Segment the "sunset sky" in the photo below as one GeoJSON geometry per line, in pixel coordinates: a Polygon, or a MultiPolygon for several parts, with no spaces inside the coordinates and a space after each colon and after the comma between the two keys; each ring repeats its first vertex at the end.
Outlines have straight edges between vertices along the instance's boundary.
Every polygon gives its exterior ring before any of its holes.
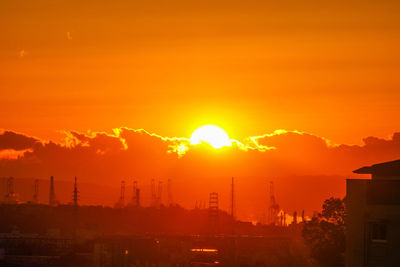
{"type": "Polygon", "coordinates": [[[3,1],[0,11],[1,35],[0,51],[1,123],[2,128],[24,132],[44,138],[59,138],[58,130],[92,130],[103,131],[122,126],[146,129],[164,136],[188,136],[201,124],[217,124],[224,128],[232,138],[240,138],[272,132],[277,129],[302,130],[326,137],[336,143],[360,143],[365,134],[388,138],[397,128],[400,111],[399,39],[400,7],[397,1],[336,1],[332,2],[310,1],[185,1],[56,1],[14,1],[3,1]]]}
{"type": "MultiPolygon", "coordinates": [[[[76,174],[85,177],[86,181],[116,184],[130,173],[145,176],[182,177],[193,174],[191,168],[215,168],[217,174],[251,177],[303,175],[348,175],[361,165],[399,158],[400,137],[392,134],[400,131],[400,15],[400,4],[396,1],[225,1],[174,1],[24,1],[6,0],[1,2],[0,15],[0,158],[12,153],[14,158],[2,160],[1,176],[46,177],[52,174],[67,177],[76,174]],[[189,138],[194,130],[205,124],[214,124],[225,130],[229,137],[247,145],[250,137],[270,135],[259,139],[260,144],[277,148],[273,151],[260,152],[258,148],[249,152],[235,146],[224,152],[190,150],[183,156],[168,153],[170,141],[162,138],[189,138]],[[120,169],[112,182],[105,179],[109,172],[89,171],[100,163],[120,169]],[[279,174],[282,166],[293,166],[293,170],[279,174]],[[139,170],[138,157],[149,165],[139,170]],[[149,168],[150,164],[161,164],[157,172],[149,168]],[[224,169],[210,163],[214,156],[224,169]],[[137,134],[152,144],[135,140],[137,134]],[[65,162],[53,165],[52,158],[65,162]],[[147,133],[138,133],[133,129],[145,129],[147,133]],[[133,138],[130,148],[126,136],[133,138]],[[82,157],[85,163],[73,161],[82,157]],[[274,132],[282,128],[289,132],[274,132]],[[223,158],[219,153],[227,153],[223,158]]],[[[309,208],[315,209],[329,193],[327,189],[309,208]]],[[[343,194],[342,188],[337,181],[338,194],[343,194]]]]}

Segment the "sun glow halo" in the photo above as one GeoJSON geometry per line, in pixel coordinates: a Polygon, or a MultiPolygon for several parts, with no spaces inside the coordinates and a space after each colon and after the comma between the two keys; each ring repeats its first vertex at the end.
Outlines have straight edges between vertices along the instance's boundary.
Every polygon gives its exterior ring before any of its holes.
{"type": "Polygon", "coordinates": [[[190,138],[190,142],[192,145],[196,145],[201,143],[203,142],[207,143],[212,146],[212,147],[217,149],[226,146],[231,146],[232,144],[230,139],[227,133],[222,129],[216,126],[212,125],[205,125],[195,130],[192,134],[190,138]]]}

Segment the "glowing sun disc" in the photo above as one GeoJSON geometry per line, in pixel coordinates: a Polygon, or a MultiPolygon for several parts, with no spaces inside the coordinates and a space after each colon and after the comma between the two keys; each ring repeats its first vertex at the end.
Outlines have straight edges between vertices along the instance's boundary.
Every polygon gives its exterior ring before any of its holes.
{"type": "Polygon", "coordinates": [[[207,143],[213,147],[216,148],[221,148],[225,146],[232,146],[231,141],[227,133],[222,129],[216,126],[212,125],[205,125],[195,130],[192,134],[190,138],[190,142],[192,145],[196,145],[201,143],[203,142],[207,143]]]}

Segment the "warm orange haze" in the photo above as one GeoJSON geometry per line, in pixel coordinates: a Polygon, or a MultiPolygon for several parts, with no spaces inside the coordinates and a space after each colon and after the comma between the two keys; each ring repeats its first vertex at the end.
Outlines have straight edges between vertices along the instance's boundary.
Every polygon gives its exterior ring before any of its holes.
{"type": "MultiPolygon", "coordinates": [[[[213,191],[220,192],[221,208],[228,211],[230,207],[230,180],[233,175],[236,179],[237,187],[236,210],[239,218],[256,222],[265,220],[265,214],[268,203],[269,182],[273,180],[281,208],[289,212],[305,210],[308,217],[320,209],[320,202],[331,196],[344,196],[344,178],[354,177],[351,171],[363,165],[396,159],[400,156],[400,133],[395,133],[392,137],[385,139],[371,137],[365,138],[362,145],[335,144],[321,137],[306,132],[280,130],[260,136],[254,136],[239,140],[231,139],[223,129],[216,126],[207,125],[196,129],[190,137],[164,137],[142,129],[116,128],[110,132],[89,132],[63,131],[64,137],[63,142],[55,142],[10,131],[5,131],[0,135],[1,161],[1,173],[2,177],[36,178],[43,179],[46,185],[51,174],[56,177],[56,184],[60,182],[69,182],[70,186],[58,184],[58,197],[61,202],[70,202],[72,178],[77,175],[81,182],[81,203],[96,205],[113,205],[118,197],[120,180],[125,180],[127,184],[127,197],[131,197],[133,180],[137,180],[142,190],[142,204],[151,205],[150,183],[152,179],[165,182],[172,180],[174,202],[188,208],[193,208],[196,204],[207,202],[209,193],[213,191]]],[[[31,198],[33,179],[18,187],[26,194],[21,194],[21,199],[27,201],[31,198]]],[[[41,197],[44,203],[48,198],[47,186],[43,186],[41,197]]],[[[163,201],[167,204],[167,194],[165,190],[163,201]]]]}
{"type": "MultiPolygon", "coordinates": [[[[2,143],[0,153],[2,160],[0,175],[46,179],[52,174],[60,180],[70,181],[76,175],[84,182],[117,187],[121,180],[139,180],[143,186],[149,186],[151,179],[173,179],[176,199],[189,208],[199,201],[205,201],[208,193],[215,189],[228,191],[229,178],[234,175],[240,184],[238,198],[238,213],[255,221],[260,220],[265,206],[268,181],[275,181],[281,204],[289,210],[305,208],[309,215],[320,207],[320,201],[331,195],[344,196],[343,178],[360,165],[395,159],[399,156],[397,135],[390,137],[398,130],[399,104],[398,45],[399,5],[392,1],[357,3],[288,2],[284,3],[221,1],[162,1],[152,4],[141,1],[99,1],[95,4],[61,1],[55,5],[50,1],[5,1],[1,10],[0,77],[2,143]],[[213,124],[219,127],[209,130],[199,127],[213,124]],[[204,142],[217,150],[195,145],[204,142]]],[[[101,199],[110,205],[116,196],[82,195],[82,200],[92,204],[101,199]]],[[[228,209],[228,196],[224,200],[228,209]]]]}
{"type": "MultiPolygon", "coordinates": [[[[150,266],[153,262],[137,258],[131,247],[123,247],[114,237],[136,235],[140,240],[134,246],[145,247],[150,236],[150,259],[160,242],[185,245],[180,263],[239,266],[239,254],[220,252],[232,244],[249,248],[249,259],[256,255],[286,255],[264,261],[267,266],[318,266],[307,259],[316,259],[321,266],[344,266],[344,197],[349,193],[345,179],[373,179],[353,182],[368,193],[365,203],[371,200],[369,184],[378,184],[376,188],[397,188],[372,180],[398,176],[396,162],[352,173],[361,167],[400,159],[400,3],[391,0],[375,1],[291,1],[183,0],[49,1],[6,0],[1,2],[0,17],[0,178],[0,211],[8,220],[0,224],[0,267],[5,255],[14,257],[18,253],[7,245],[7,234],[19,231],[37,235],[48,243],[48,232],[59,231],[68,252],[78,256],[76,244],[79,227],[99,234],[79,250],[81,254],[89,247],[107,258],[99,247],[117,246],[119,262],[93,266],[129,266],[134,266],[150,266]],[[338,248],[326,248],[327,240],[313,246],[326,249],[320,253],[302,245],[314,242],[320,225],[326,222],[341,233],[338,248]],[[163,236],[212,236],[214,247],[203,240],[159,241],[163,236]],[[322,265],[327,251],[338,256],[332,265],[322,265]],[[294,247],[276,251],[272,238],[294,247]],[[333,221],[325,212],[332,206],[340,215],[333,221]],[[259,242],[267,246],[258,254],[250,248],[259,242]],[[301,251],[289,260],[286,251],[301,251]],[[232,261],[229,265],[219,256],[223,254],[232,261]],[[300,263],[305,259],[306,265],[290,265],[289,261],[300,263]],[[78,221],[78,206],[84,214],[78,221]]],[[[361,217],[381,224],[370,226],[372,241],[382,244],[387,232],[398,233],[382,226],[382,218],[374,218],[368,207],[359,208],[356,198],[353,211],[364,210],[366,215],[354,216],[354,222],[367,225],[372,222],[356,221],[361,217]]],[[[265,266],[255,260],[242,266],[265,266]]]]}

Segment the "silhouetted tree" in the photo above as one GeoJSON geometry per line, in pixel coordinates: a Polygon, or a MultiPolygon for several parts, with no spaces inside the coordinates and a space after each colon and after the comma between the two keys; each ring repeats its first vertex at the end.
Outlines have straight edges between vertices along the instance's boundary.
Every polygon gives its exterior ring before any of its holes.
{"type": "Polygon", "coordinates": [[[305,223],[302,231],[302,235],[306,243],[311,248],[311,255],[318,263],[322,267],[335,267],[344,266],[345,235],[345,231],[344,216],[345,212],[344,199],[336,198],[331,198],[324,201],[322,213],[319,213],[317,216],[313,217],[311,221],[305,223]]]}

